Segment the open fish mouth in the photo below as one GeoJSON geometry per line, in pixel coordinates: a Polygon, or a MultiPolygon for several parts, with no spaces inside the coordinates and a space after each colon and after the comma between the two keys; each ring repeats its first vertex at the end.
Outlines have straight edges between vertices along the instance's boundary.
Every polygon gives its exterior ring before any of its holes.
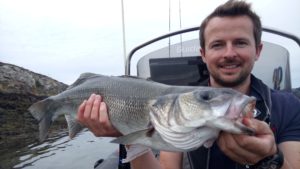
{"type": "Polygon", "coordinates": [[[235,119],[243,117],[247,117],[252,118],[254,117],[256,101],[256,98],[251,96],[240,96],[242,97],[237,97],[237,99],[232,100],[232,101],[227,110],[226,115],[229,119],[235,119]],[[246,97],[248,98],[243,98],[246,97]]]}
{"type": "Polygon", "coordinates": [[[252,118],[256,116],[256,112],[255,114],[256,110],[255,108],[256,104],[256,99],[254,97],[250,97],[248,103],[246,104],[245,105],[241,113],[239,114],[243,117],[247,117],[252,118]]]}

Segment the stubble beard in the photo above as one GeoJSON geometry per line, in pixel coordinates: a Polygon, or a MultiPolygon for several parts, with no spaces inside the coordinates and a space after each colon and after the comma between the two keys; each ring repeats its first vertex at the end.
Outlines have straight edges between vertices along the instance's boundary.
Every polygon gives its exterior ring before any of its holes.
{"type": "Polygon", "coordinates": [[[215,82],[216,83],[220,86],[224,87],[233,88],[234,88],[241,85],[246,82],[247,79],[250,73],[251,72],[241,72],[236,79],[232,80],[227,80],[223,77],[222,76],[222,75],[212,73],[211,76],[215,82]]]}
{"type": "MultiPolygon", "coordinates": [[[[245,83],[246,83],[247,79],[251,73],[252,67],[253,69],[253,64],[251,67],[247,68],[247,67],[242,68],[242,70],[236,74],[231,74],[233,75],[227,74],[222,74],[222,72],[215,71],[217,72],[212,71],[212,73],[210,70],[211,76],[217,85],[224,87],[233,88],[240,86],[245,83]],[[230,79],[226,78],[226,76],[235,76],[235,78],[230,77],[230,79]]],[[[241,62],[237,60],[231,59],[227,59],[222,63],[223,65],[228,64],[238,64],[241,66],[242,66],[241,62]]]]}

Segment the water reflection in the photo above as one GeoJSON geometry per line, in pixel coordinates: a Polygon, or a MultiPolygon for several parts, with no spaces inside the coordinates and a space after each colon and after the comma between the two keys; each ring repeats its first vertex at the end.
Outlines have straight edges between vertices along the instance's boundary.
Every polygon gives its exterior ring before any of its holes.
{"type": "Polygon", "coordinates": [[[94,163],[101,158],[107,158],[111,153],[117,149],[118,145],[109,143],[112,138],[96,138],[89,131],[85,130],[73,139],[69,139],[67,131],[67,127],[64,119],[60,119],[51,128],[48,139],[41,143],[38,140],[37,122],[29,116],[25,117],[23,113],[22,118],[16,116],[8,118],[7,117],[9,113],[5,113],[5,117],[1,116],[1,120],[5,119],[4,123],[1,123],[0,130],[0,169],[9,169],[13,168],[18,169],[22,168],[31,169],[42,169],[53,168],[57,169],[64,168],[62,169],[87,168],[93,168],[94,163]],[[26,122],[23,121],[27,118],[26,122]]]}
{"type": "Polygon", "coordinates": [[[28,152],[19,157],[20,162],[12,168],[20,168],[37,169],[44,168],[42,169],[53,168],[62,168],[66,169],[83,168],[93,168],[94,163],[101,158],[106,158],[110,154],[117,149],[117,145],[109,143],[110,138],[97,138],[93,136],[90,132],[86,131],[81,133],[76,138],[71,140],[66,136],[58,138],[54,141],[47,141],[42,144],[30,147],[28,152]]]}

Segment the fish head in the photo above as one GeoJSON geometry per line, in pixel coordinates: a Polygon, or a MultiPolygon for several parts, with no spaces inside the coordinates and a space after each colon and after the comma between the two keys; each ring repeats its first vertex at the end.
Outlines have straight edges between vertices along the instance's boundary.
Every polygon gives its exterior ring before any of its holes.
{"type": "Polygon", "coordinates": [[[229,125],[228,130],[238,134],[235,130],[237,127],[239,132],[240,126],[235,126],[235,120],[243,116],[251,116],[254,110],[255,104],[255,97],[250,97],[232,89],[226,88],[214,88],[206,87],[194,90],[190,92],[168,95],[161,96],[152,101],[150,109],[150,119],[153,126],[165,141],[181,149],[188,148],[188,150],[201,146],[201,144],[207,141],[216,139],[218,133],[224,125],[229,125]],[[225,124],[217,124],[225,122],[225,124]]]}
{"type": "Polygon", "coordinates": [[[151,110],[150,116],[152,116],[152,121],[157,121],[161,124],[171,127],[172,126],[197,127],[201,126],[207,121],[215,118],[224,116],[230,119],[236,119],[240,117],[252,117],[253,115],[256,100],[255,97],[250,97],[230,88],[219,88],[203,87],[190,92],[175,94],[164,95],[152,100],[150,108],[151,110]]]}
{"type": "Polygon", "coordinates": [[[230,119],[234,119],[243,116],[251,117],[253,113],[255,105],[255,97],[250,97],[232,89],[226,88],[213,88],[207,87],[205,88],[200,88],[190,92],[177,94],[160,96],[160,97],[153,101],[151,112],[152,112],[154,118],[162,124],[170,127],[174,126],[193,127],[198,127],[203,125],[207,121],[218,117],[225,116],[230,119]]]}
{"type": "Polygon", "coordinates": [[[206,89],[201,89],[193,91],[189,93],[185,93],[179,96],[178,103],[180,105],[181,109],[182,116],[189,120],[194,120],[199,118],[220,117],[224,116],[230,119],[235,119],[241,117],[253,117],[254,110],[256,101],[255,97],[248,96],[235,90],[228,88],[204,88],[206,89]]]}

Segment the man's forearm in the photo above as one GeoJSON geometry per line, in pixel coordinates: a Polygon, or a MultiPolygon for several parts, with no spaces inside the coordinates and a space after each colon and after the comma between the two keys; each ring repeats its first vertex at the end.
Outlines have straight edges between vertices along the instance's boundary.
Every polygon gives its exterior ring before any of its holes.
{"type": "Polygon", "coordinates": [[[285,158],[282,168],[281,166],[281,169],[293,169],[293,168],[285,158]]]}
{"type": "Polygon", "coordinates": [[[157,160],[151,150],[150,152],[148,152],[142,155],[131,161],[131,168],[134,169],[159,169],[161,168],[160,165],[159,161],[157,160]]]}
{"type": "Polygon", "coordinates": [[[284,156],[284,163],[281,169],[298,169],[300,165],[300,143],[296,141],[286,141],[288,142],[284,142],[278,145],[281,151],[283,152],[284,156]]]}

